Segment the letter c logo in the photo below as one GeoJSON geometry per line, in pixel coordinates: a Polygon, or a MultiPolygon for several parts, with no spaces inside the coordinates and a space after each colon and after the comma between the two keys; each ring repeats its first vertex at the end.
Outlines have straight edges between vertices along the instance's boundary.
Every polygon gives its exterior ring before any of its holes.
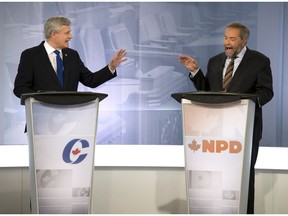
{"type": "Polygon", "coordinates": [[[79,149],[73,150],[74,145],[78,142],[82,143],[81,144],[82,149],[85,148],[89,147],[89,145],[88,141],[80,139],[73,139],[67,144],[63,151],[62,157],[64,161],[64,162],[72,164],[77,164],[81,162],[86,158],[87,154],[80,154],[81,150],[80,152],[79,149]],[[71,153],[72,151],[76,151],[78,150],[79,155],[75,154],[74,154],[76,157],[76,159],[72,160],[71,157],[71,153]]]}

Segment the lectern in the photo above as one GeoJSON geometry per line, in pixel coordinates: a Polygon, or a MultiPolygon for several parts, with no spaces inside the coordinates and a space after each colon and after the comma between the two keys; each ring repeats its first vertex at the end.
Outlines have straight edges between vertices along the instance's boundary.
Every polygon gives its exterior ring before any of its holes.
{"type": "Polygon", "coordinates": [[[182,104],[183,140],[185,159],[186,193],[187,193],[188,213],[195,214],[245,214],[247,210],[248,191],[253,130],[256,96],[248,94],[238,94],[219,92],[192,92],[190,93],[178,93],[172,94],[173,98],[182,104]]]}
{"type": "Polygon", "coordinates": [[[39,93],[23,94],[21,98],[21,105],[25,104],[27,127],[27,132],[29,144],[29,163],[31,199],[31,203],[32,213],[51,214],[75,214],[86,214],[91,212],[92,185],[93,181],[94,155],[99,102],[107,96],[106,94],[87,92],[43,92],[39,93]]]}

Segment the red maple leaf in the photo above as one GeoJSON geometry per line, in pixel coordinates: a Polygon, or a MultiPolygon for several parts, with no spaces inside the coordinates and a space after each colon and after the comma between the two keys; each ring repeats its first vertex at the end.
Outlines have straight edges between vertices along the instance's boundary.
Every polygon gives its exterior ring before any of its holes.
{"type": "Polygon", "coordinates": [[[72,150],[72,153],[74,156],[80,153],[81,151],[80,152],[79,148],[74,149],[76,150],[72,150]]]}
{"type": "Polygon", "coordinates": [[[196,151],[200,148],[200,144],[196,144],[198,143],[194,140],[193,139],[192,143],[188,144],[188,147],[195,152],[196,151]]]}

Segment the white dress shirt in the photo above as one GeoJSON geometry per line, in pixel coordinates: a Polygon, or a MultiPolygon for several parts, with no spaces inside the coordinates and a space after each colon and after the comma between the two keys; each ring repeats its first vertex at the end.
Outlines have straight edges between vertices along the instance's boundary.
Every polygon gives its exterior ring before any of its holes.
{"type": "MultiPolygon", "coordinates": [[[[51,63],[55,71],[56,73],[57,71],[56,69],[57,65],[56,58],[56,54],[54,53],[55,49],[48,44],[46,40],[44,43],[44,46],[47,53],[51,63]]],[[[62,50],[58,50],[60,52],[60,56],[63,60],[62,54],[62,50]]]]}
{"type": "MultiPolygon", "coordinates": [[[[56,58],[56,54],[54,53],[55,49],[48,44],[46,40],[44,43],[44,46],[47,53],[51,63],[55,71],[56,73],[57,71],[56,69],[57,65],[56,58]]],[[[108,67],[111,73],[114,74],[116,70],[117,69],[112,70],[109,66],[108,64],[108,67]]],[[[60,56],[63,60],[63,57],[62,50],[58,50],[60,52],[60,56]]]]}
{"type": "MultiPolygon", "coordinates": [[[[237,56],[237,57],[234,61],[234,67],[232,76],[234,76],[234,74],[243,58],[244,55],[247,49],[246,45],[240,52],[237,56]]],[[[227,57],[225,63],[223,70],[223,79],[225,75],[225,72],[228,66],[230,61],[231,61],[231,58],[227,57]]],[[[193,78],[197,73],[200,69],[199,67],[198,70],[193,72],[194,71],[190,71],[190,78],[193,78]]]]}
{"type": "MultiPolygon", "coordinates": [[[[243,46],[243,48],[237,56],[237,57],[234,61],[234,66],[232,76],[233,78],[234,74],[243,58],[244,55],[247,49],[246,45],[244,48],[243,46]]],[[[231,60],[231,58],[227,57],[225,63],[225,65],[223,71],[223,78],[224,78],[226,70],[231,60]]]]}

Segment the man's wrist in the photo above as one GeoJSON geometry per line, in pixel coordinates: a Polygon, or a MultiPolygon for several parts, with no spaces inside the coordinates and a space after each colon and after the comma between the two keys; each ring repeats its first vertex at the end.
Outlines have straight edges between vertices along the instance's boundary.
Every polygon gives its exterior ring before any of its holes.
{"type": "Polygon", "coordinates": [[[190,72],[196,74],[200,69],[200,67],[199,67],[194,70],[189,70],[190,72]]]}
{"type": "Polygon", "coordinates": [[[108,67],[112,74],[113,73],[114,74],[116,70],[116,68],[114,68],[109,64],[108,63],[108,67]]]}
{"type": "Polygon", "coordinates": [[[194,77],[200,69],[200,67],[195,70],[194,71],[190,70],[189,69],[190,74],[190,78],[194,77]]]}

